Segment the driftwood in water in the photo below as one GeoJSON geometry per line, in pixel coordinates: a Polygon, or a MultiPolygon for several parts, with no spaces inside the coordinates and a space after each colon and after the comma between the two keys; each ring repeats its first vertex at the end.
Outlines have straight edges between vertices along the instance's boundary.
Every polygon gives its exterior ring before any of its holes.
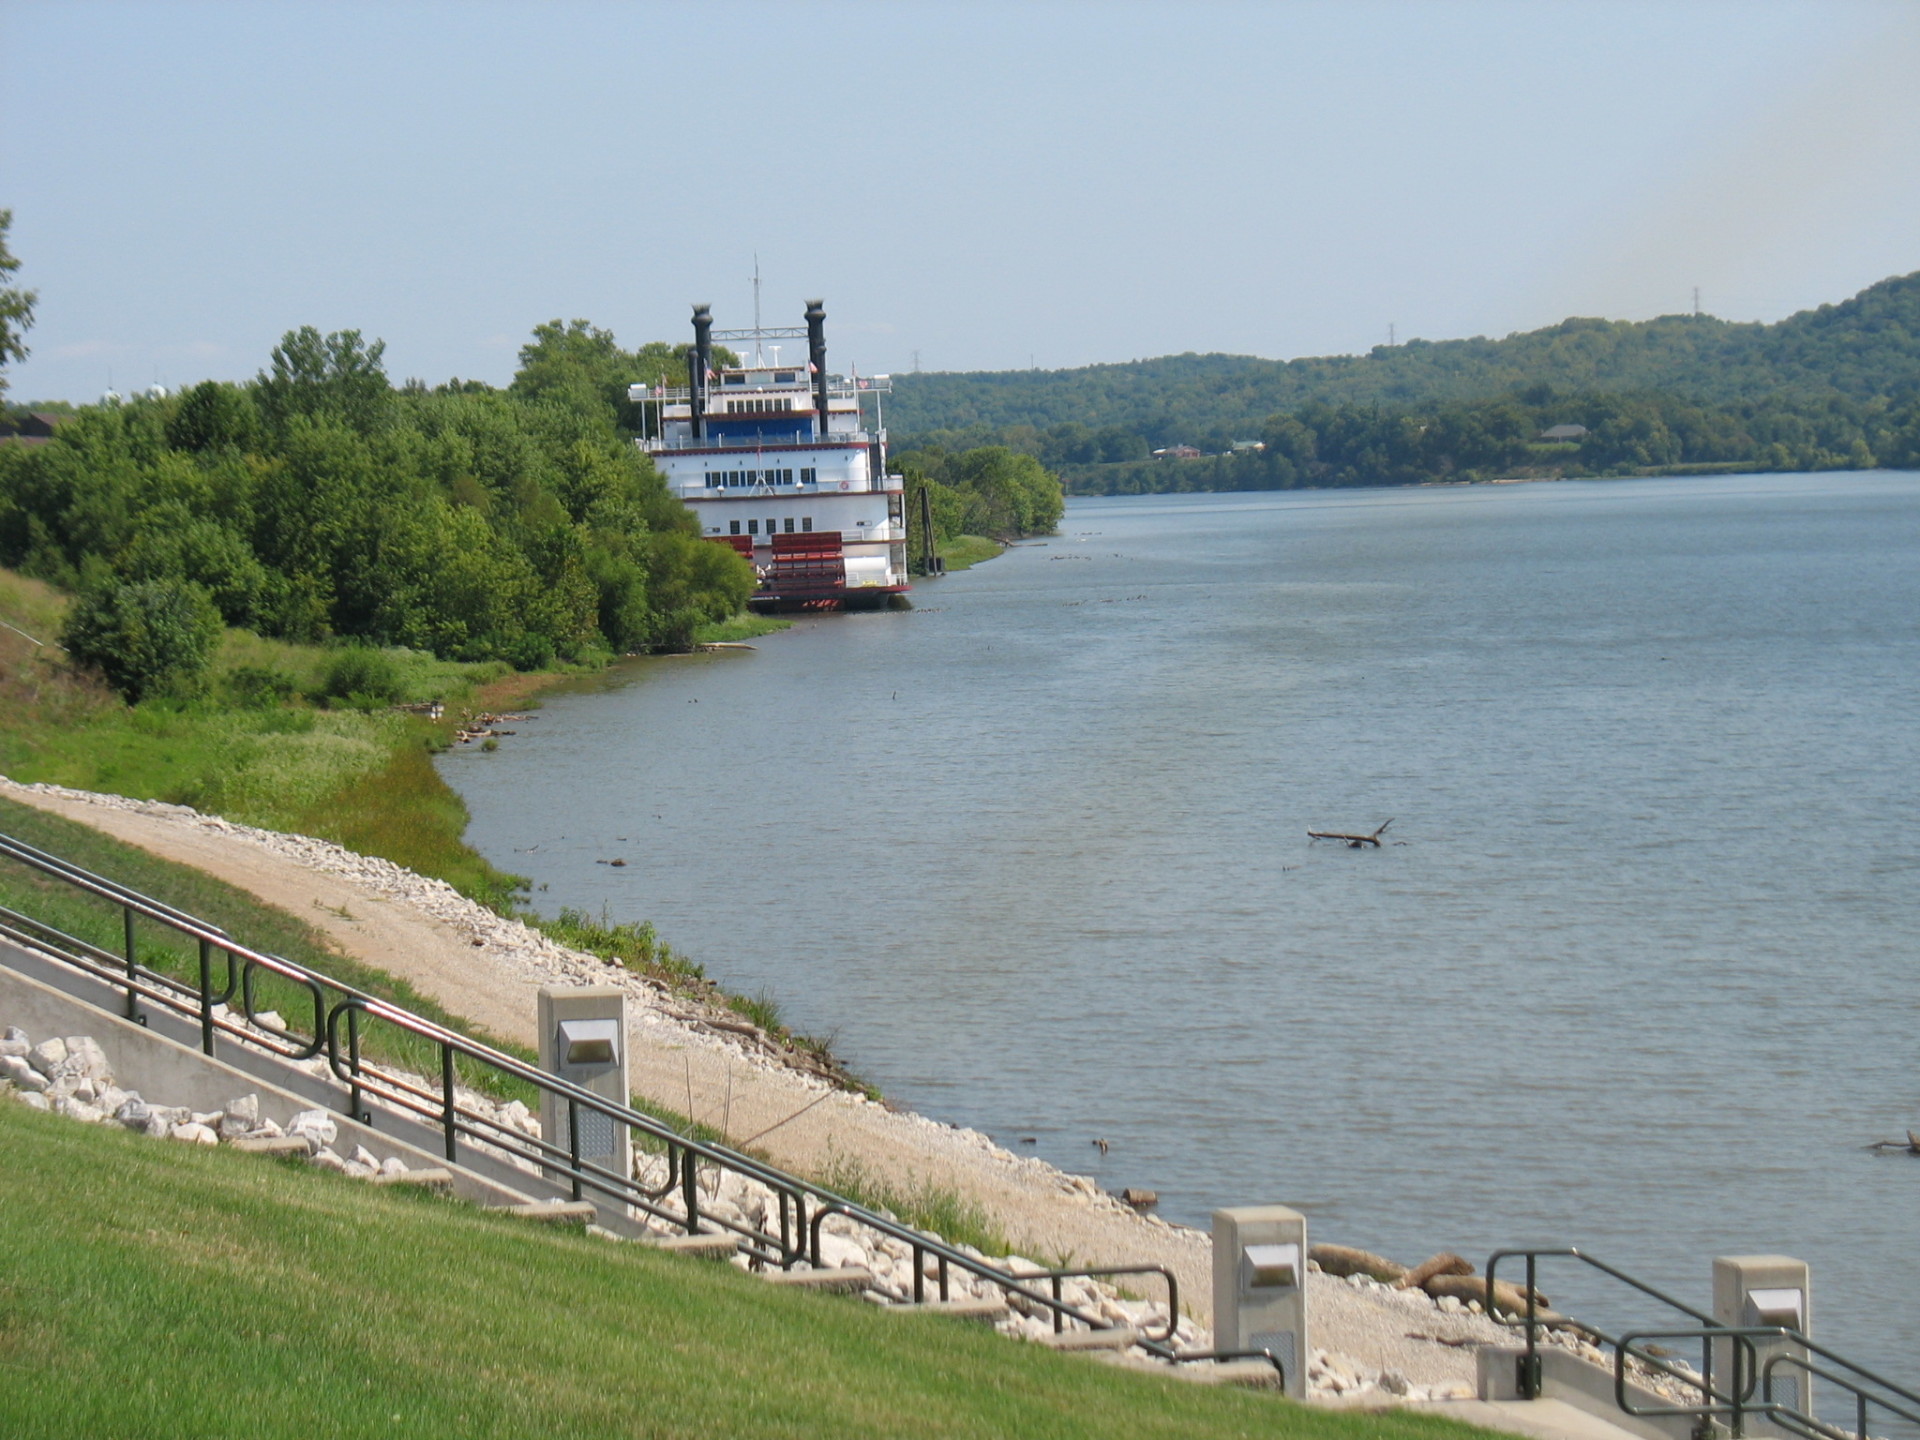
{"type": "Polygon", "coordinates": [[[1390,818],[1371,834],[1356,834],[1337,832],[1320,832],[1308,831],[1309,838],[1334,840],[1344,843],[1350,848],[1360,848],[1367,845],[1380,849],[1381,843],[1380,837],[1392,822],[1390,818]]]}
{"type": "Polygon", "coordinates": [[[1869,1144],[1866,1148],[1875,1151],[1890,1150],[1920,1156],[1920,1133],[1909,1129],[1906,1141],[1879,1141],[1869,1144]]]}

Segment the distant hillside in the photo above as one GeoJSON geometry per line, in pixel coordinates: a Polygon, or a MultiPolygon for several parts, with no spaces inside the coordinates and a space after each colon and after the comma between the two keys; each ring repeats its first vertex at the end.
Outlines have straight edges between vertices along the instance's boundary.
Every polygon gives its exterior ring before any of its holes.
{"type": "Polygon", "coordinates": [[[896,375],[888,419],[897,438],[1007,431],[1015,427],[1085,426],[1080,462],[1142,459],[1147,449],[1179,444],[1221,451],[1234,439],[1259,437],[1270,416],[1314,403],[1402,407],[1474,400],[1541,385],[1562,393],[1657,392],[1715,406],[1746,401],[1903,400],[1920,394],[1920,272],[1879,282],[1845,302],[1799,313],[1775,324],[1732,323],[1709,316],[1669,316],[1640,323],[1577,318],[1499,340],[1414,341],[1368,354],[1275,361],[1241,356],[1192,354],[1067,370],[896,375]]]}

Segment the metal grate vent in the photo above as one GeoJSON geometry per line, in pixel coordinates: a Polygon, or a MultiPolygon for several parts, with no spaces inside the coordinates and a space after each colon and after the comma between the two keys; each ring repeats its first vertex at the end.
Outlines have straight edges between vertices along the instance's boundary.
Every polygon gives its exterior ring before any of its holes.
{"type": "Polygon", "coordinates": [[[1249,1335],[1245,1347],[1253,1351],[1268,1350],[1280,1361],[1284,1371],[1284,1379],[1289,1387],[1294,1386],[1296,1374],[1296,1333],[1289,1331],[1260,1332],[1249,1335]]]}
{"type": "MultiPolygon", "coordinates": [[[[615,1148],[615,1129],[613,1118],[593,1110],[583,1110],[579,1121],[580,1137],[579,1152],[583,1160],[598,1160],[613,1155],[615,1148]]],[[[567,1124],[563,1112],[562,1129],[567,1124]]]]}

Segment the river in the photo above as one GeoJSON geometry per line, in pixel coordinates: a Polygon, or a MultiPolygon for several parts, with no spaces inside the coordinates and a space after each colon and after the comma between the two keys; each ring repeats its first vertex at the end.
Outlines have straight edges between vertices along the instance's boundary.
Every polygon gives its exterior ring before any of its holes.
{"type": "Polygon", "coordinates": [[[1920,1122],[1920,474],[1862,473],[1073,501],[1058,535],[918,589],[913,613],[811,618],[745,652],[631,662],[553,698],[494,754],[450,754],[442,768],[473,810],[472,843],[538,885],[536,904],[646,919],[733,991],[764,992],[895,1098],[1101,1181],[1157,1189],[1168,1217],[1201,1224],[1214,1205],[1281,1201],[1306,1210],[1315,1235],[1415,1261],[1444,1246],[1479,1260],[1500,1243],[1575,1243],[1704,1307],[1713,1254],[1785,1251],[1813,1262],[1817,1334],[1908,1382],[1920,1379],[1920,1162],[1863,1149],[1920,1122]],[[1392,819],[1379,851],[1308,842],[1307,829],[1369,830],[1392,819]]]}

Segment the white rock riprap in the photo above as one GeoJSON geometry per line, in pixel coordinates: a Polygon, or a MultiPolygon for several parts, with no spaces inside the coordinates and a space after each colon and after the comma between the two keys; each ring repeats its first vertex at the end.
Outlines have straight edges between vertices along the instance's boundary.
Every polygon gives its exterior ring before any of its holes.
{"type": "MultiPolygon", "coordinates": [[[[258,1094],[235,1096],[217,1110],[204,1112],[157,1103],[114,1084],[112,1068],[103,1048],[90,1036],[50,1037],[35,1044],[23,1029],[9,1025],[0,1041],[0,1090],[11,1090],[20,1102],[88,1124],[111,1124],[147,1136],[209,1146],[240,1140],[276,1138],[290,1134],[306,1140],[310,1156],[317,1164],[337,1137],[337,1126],[325,1110],[311,1109],[294,1115],[285,1127],[263,1112],[258,1094]]],[[[345,1173],[363,1175],[406,1173],[405,1162],[396,1156],[379,1159],[359,1147],[345,1173]]]]}

